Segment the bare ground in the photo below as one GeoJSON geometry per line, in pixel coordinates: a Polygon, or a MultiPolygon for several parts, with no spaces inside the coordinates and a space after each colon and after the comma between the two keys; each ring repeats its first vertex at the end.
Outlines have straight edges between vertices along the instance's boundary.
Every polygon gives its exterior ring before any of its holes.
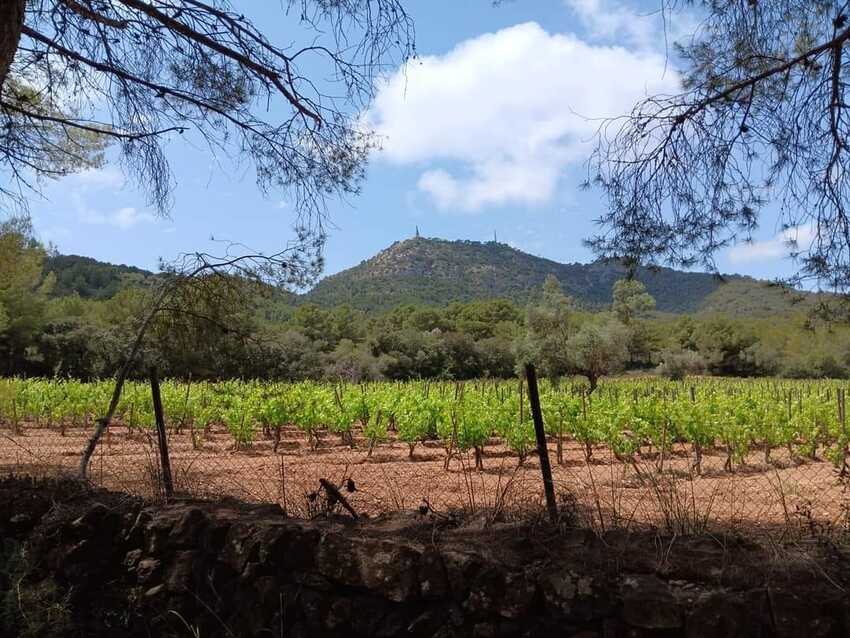
{"type": "MultiPolygon", "coordinates": [[[[356,491],[343,490],[356,510],[371,515],[427,505],[438,513],[460,508],[472,513],[505,514],[539,507],[543,497],[537,456],[529,456],[523,463],[497,439],[484,448],[484,470],[475,470],[473,453],[454,456],[445,470],[446,450],[436,441],[416,445],[412,459],[406,443],[393,440],[376,446],[369,457],[366,441],[355,435],[353,447],[326,433],[315,450],[297,428],[285,426],[277,453],[273,441],[260,436],[251,446],[238,450],[225,428],[216,427],[205,433],[197,432],[194,446],[190,430],[169,433],[171,463],[178,492],[205,497],[230,497],[259,502],[277,502],[294,515],[311,515],[323,507],[324,499],[316,494],[321,477],[341,486],[350,477],[356,491]]],[[[850,490],[830,463],[821,457],[803,460],[777,448],[766,464],[763,451],[755,450],[730,472],[724,469],[726,454],[719,449],[704,452],[701,475],[695,474],[691,449],[678,443],[660,464],[657,452],[645,448],[632,459],[618,459],[605,447],[594,448],[592,460],[586,462],[584,447],[573,441],[564,441],[564,464],[557,464],[554,440],[549,447],[557,493],[563,505],[572,507],[586,523],[602,530],[615,526],[660,528],[665,531],[687,533],[718,530],[778,531],[782,534],[801,530],[816,533],[846,530],[850,519],[850,490]]],[[[159,468],[154,435],[115,424],[98,448],[91,467],[91,478],[102,486],[155,499],[159,494],[159,468]]],[[[28,425],[18,434],[0,428],[0,472],[39,475],[73,473],[91,428],[67,426],[64,430],[28,425]]]]}

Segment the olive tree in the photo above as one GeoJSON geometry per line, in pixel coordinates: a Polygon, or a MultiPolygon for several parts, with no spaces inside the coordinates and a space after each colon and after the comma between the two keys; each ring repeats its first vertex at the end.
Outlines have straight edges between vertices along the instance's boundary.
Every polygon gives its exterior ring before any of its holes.
{"type": "Polygon", "coordinates": [[[621,371],[628,358],[628,332],[620,322],[612,319],[607,319],[602,321],[585,323],[567,342],[566,347],[572,371],[589,379],[591,393],[595,390],[601,377],[621,371]]]}

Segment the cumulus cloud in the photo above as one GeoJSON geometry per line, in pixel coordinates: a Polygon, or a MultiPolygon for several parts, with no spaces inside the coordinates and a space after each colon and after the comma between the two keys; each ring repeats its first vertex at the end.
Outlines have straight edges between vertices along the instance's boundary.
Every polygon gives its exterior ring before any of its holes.
{"type": "Polygon", "coordinates": [[[384,138],[382,158],[393,163],[422,166],[418,187],[441,209],[474,213],[488,206],[513,204],[536,205],[552,200],[565,168],[582,163],[600,118],[627,113],[636,101],[648,94],[674,91],[679,79],[665,68],[664,56],[656,52],[590,44],[571,34],[551,34],[535,23],[526,23],[468,40],[443,56],[428,56],[414,61],[380,84],[373,109],[366,115],[367,122],[384,138]]]}
{"type": "Polygon", "coordinates": [[[67,177],[66,185],[70,188],[69,197],[79,220],[83,223],[87,224],[112,226],[121,230],[127,230],[136,226],[141,223],[155,222],[155,218],[151,213],[138,210],[136,207],[128,206],[111,209],[105,211],[88,204],[89,196],[106,191],[110,193],[120,190],[125,186],[125,179],[122,173],[113,167],[107,167],[102,169],[91,169],[67,177]]]}
{"type": "Polygon", "coordinates": [[[699,23],[693,9],[679,7],[674,11],[662,9],[657,2],[649,2],[625,4],[616,0],[562,0],[568,8],[576,16],[590,38],[606,42],[624,43],[633,48],[662,51],[666,53],[671,42],[681,40],[694,33],[699,23]]]}
{"type": "Polygon", "coordinates": [[[64,180],[70,187],[78,191],[100,190],[109,189],[115,190],[122,189],[125,185],[126,180],[123,174],[117,169],[113,167],[105,167],[96,169],[88,169],[68,176],[64,180]]]}
{"type": "Polygon", "coordinates": [[[816,236],[814,224],[805,224],[784,230],[769,240],[738,244],[730,248],[727,255],[732,264],[741,264],[770,261],[788,257],[793,252],[805,251],[810,247],[816,236]]]}
{"type": "Polygon", "coordinates": [[[142,222],[151,222],[155,221],[154,216],[149,213],[139,211],[134,207],[123,207],[113,211],[105,212],[96,211],[88,208],[78,209],[81,221],[91,224],[106,225],[112,226],[123,230],[127,230],[142,222]]]}
{"type": "Polygon", "coordinates": [[[618,3],[607,0],[564,0],[565,4],[579,19],[591,37],[604,40],[614,40],[625,41],[632,45],[642,48],[653,48],[659,44],[658,22],[654,16],[638,14],[632,10],[618,3]]]}

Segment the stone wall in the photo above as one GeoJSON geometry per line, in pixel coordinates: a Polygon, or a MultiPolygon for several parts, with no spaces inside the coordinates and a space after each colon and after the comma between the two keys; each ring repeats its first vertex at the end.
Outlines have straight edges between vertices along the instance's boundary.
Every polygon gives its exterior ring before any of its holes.
{"type": "Polygon", "coordinates": [[[456,520],[405,514],[370,521],[326,520],[308,522],[285,518],[277,508],[228,503],[179,502],[166,506],[149,506],[115,493],[86,491],[74,483],[0,482],[0,529],[7,559],[0,586],[6,612],[0,616],[0,635],[20,629],[24,620],[11,618],[17,601],[26,600],[31,618],[52,612],[55,618],[40,635],[121,636],[287,636],[475,636],[479,637],[548,636],[616,637],[621,636],[813,636],[850,636],[850,560],[832,546],[811,546],[804,555],[789,548],[764,548],[733,538],[666,538],[650,534],[609,533],[601,537],[584,530],[558,530],[539,524],[461,525],[456,520]]]}

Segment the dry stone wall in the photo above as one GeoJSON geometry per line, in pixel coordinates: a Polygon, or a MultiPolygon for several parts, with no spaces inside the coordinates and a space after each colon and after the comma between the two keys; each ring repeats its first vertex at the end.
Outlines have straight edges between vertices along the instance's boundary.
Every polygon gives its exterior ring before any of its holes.
{"type": "Polygon", "coordinates": [[[674,538],[613,532],[600,537],[585,530],[560,530],[529,524],[483,526],[450,524],[413,513],[369,521],[287,519],[277,508],[228,503],[181,502],[153,507],[118,494],[87,491],[72,483],[40,483],[12,479],[0,482],[0,529],[6,558],[0,579],[7,631],[22,625],[9,611],[22,597],[31,603],[30,616],[37,617],[46,591],[61,603],[62,625],[71,632],[39,635],[119,636],[270,636],[290,638],[332,636],[475,636],[481,638],[550,636],[613,637],[850,636],[850,562],[835,547],[809,548],[806,555],[764,548],[733,538],[674,538]]]}

